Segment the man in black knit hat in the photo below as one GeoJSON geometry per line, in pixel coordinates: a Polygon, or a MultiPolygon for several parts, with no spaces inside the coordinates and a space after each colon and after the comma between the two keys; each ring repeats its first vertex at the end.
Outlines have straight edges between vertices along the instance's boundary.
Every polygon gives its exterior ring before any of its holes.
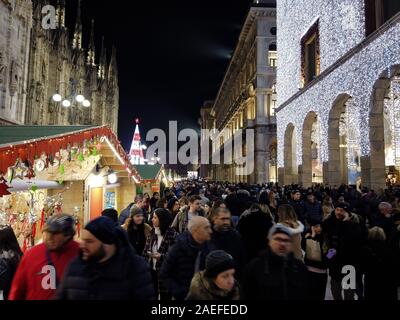
{"type": "Polygon", "coordinates": [[[80,257],[73,261],[67,272],[60,288],[57,293],[57,299],[74,300],[149,300],[154,299],[154,290],[149,267],[143,258],[135,254],[134,250],[129,244],[126,234],[120,227],[116,227],[113,221],[107,217],[100,217],[87,224],[82,233],[81,253],[80,257]]]}

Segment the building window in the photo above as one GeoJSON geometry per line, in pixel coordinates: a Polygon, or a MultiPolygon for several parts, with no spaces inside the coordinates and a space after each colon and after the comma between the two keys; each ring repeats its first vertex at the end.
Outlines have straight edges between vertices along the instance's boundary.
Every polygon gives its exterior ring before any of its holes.
{"type": "Polygon", "coordinates": [[[365,0],[366,32],[366,36],[368,36],[376,30],[395,15],[400,12],[400,1],[394,0],[365,0]]]}
{"type": "Polygon", "coordinates": [[[301,42],[302,56],[302,82],[304,86],[311,82],[316,77],[320,74],[320,55],[319,32],[319,21],[317,21],[309,30],[306,35],[302,38],[301,42]]]}
{"type": "Polygon", "coordinates": [[[277,45],[274,43],[269,46],[268,57],[268,65],[271,67],[276,68],[277,66],[277,58],[278,60],[277,53],[277,45]]]}

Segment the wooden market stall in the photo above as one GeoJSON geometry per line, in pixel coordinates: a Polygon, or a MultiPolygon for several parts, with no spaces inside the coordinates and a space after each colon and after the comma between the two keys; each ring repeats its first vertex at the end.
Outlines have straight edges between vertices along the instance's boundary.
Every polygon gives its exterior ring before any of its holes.
{"type": "Polygon", "coordinates": [[[139,175],[140,179],[140,184],[137,185],[137,193],[148,193],[151,197],[154,192],[158,192],[162,194],[165,188],[169,183],[167,179],[166,173],[163,165],[159,164],[153,165],[134,165],[139,175]]]}
{"type": "Polygon", "coordinates": [[[75,216],[78,230],[90,220],[100,215],[102,210],[106,208],[114,208],[119,211],[132,202],[136,192],[136,185],[139,181],[139,174],[131,164],[117,137],[109,127],[63,126],[2,126],[0,132],[0,224],[4,223],[11,224],[18,235],[21,245],[32,246],[41,236],[41,230],[45,220],[50,216],[61,212],[68,213],[75,216]]]}

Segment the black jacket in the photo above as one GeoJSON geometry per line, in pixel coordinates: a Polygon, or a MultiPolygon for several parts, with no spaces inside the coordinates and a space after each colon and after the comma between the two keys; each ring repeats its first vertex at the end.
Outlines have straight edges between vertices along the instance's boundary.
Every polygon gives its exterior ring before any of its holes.
{"type": "Polygon", "coordinates": [[[188,293],[191,281],[196,271],[204,270],[205,266],[205,258],[211,249],[209,243],[207,243],[200,245],[195,242],[189,232],[183,232],[177,239],[176,243],[170,248],[160,269],[160,279],[164,284],[171,295],[177,300],[184,300],[188,293]],[[196,261],[198,264],[198,270],[196,270],[196,261]]]}
{"type": "Polygon", "coordinates": [[[135,254],[134,249],[128,244],[126,239],[118,245],[118,251],[112,258],[103,263],[90,263],[83,261],[80,256],[72,262],[65,275],[62,283],[56,294],[56,299],[63,300],[152,300],[155,298],[154,289],[149,267],[145,260],[141,257],[135,254]]]}
{"type": "Polygon", "coordinates": [[[238,223],[237,228],[242,237],[244,244],[248,260],[252,260],[253,258],[257,257],[260,252],[265,250],[267,246],[267,239],[268,233],[273,224],[272,218],[269,214],[262,211],[257,205],[253,205],[253,206],[242,214],[238,223]]]}
{"type": "Polygon", "coordinates": [[[235,275],[237,279],[239,279],[246,263],[246,254],[242,238],[240,234],[236,230],[232,230],[219,232],[213,229],[211,240],[211,245],[213,250],[223,250],[228,253],[234,258],[235,264],[235,275]]]}
{"type": "Polygon", "coordinates": [[[351,265],[357,268],[359,266],[360,254],[361,248],[365,245],[367,238],[367,229],[363,219],[358,215],[351,213],[347,221],[342,221],[337,219],[334,210],[323,223],[322,228],[328,249],[336,249],[336,255],[332,258],[328,260],[328,263],[331,277],[334,277],[338,279],[342,279],[342,268],[346,265],[351,265]]]}
{"type": "Polygon", "coordinates": [[[0,253],[0,291],[3,291],[3,296],[4,300],[7,300],[11,286],[12,281],[17,268],[19,259],[14,256],[12,258],[8,252],[7,253],[3,252],[4,253],[0,253]]]}
{"type": "Polygon", "coordinates": [[[240,212],[240,205],[239,200],[236,193],[231,193],[226,197],[224,201],[227,207],[233,216],[238,216],[243,212],[240,212]]]}
{"type": "Polygon", "coordinates": [[[304,201],[300,200],[299,201],[295,201],[291,199],[288,204],[292,206],[294,209],[296,213],[298,220],[304,225],[306,225],[306,209],[304,201]]]}
{"type": "Polygon", "coordinates": [[[308,287],[307,270],[305,266],[301,261],[294,258],[293,254],[289,255],[286,259],[275,255],[269,248],[258,257],[249,263],[244,272],[244,276],[242,282],[242,292],[241,296],[246,300],[304,300],[308,298],[308,287]]]}
{"type": "Polygon", "coordinates": [[[362,271],[365,275],[364,285],[365,293],[365,300],[397,300],[397,275],[399,266],[396,263],[396,258],[394,254],[387,245],[385,241],[377,242],[369,241],[368,243],[361,252],[361,267],[362,271]]]}
{"type": "Polygon", "coordinates": [[[309,222],[312,220],[317,220],[322,221],[323,219],[323,212],[321,204],[317,201],[313,202],[315,203],[311,203],[308,201],[307,200],[304,204],[306,221],[309,222]]]}

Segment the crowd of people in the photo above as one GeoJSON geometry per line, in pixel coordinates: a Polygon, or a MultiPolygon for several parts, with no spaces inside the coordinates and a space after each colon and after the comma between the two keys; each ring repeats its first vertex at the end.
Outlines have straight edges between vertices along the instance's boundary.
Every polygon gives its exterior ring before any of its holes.
{"type": "Polygon", "coordinates": [[[113,209],[105,209],[99,217],[87,223],[79,240],[75,237],[75,220],[67,214],[58,214],[48,219],[45,224],[43,241],[22,255],[12,229],[7,226],[0,227],[0,290],[3,299],[16,300],[90,300],[94,299],[179,300],[324,300],[329,287],[334,300],[395,300],[399,299],[400,271],[400,190],[392,189],[375,191],[366,189],[359,190],[350,186],[331,187],[319,185],[309,188],[293,185],[281,187],[276,184],[251,185],[198,181],[179,181],[161,194],[138,194],[130,205],[119,213],[113,209]]]}

